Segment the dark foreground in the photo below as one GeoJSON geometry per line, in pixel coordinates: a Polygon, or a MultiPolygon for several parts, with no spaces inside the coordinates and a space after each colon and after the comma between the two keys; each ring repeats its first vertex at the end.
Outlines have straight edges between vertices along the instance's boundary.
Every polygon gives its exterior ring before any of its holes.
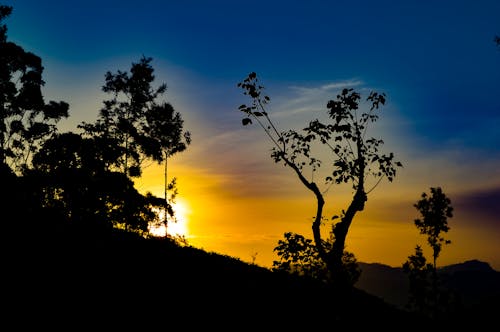
{"type": "MultiPolygon", "coordinates": [[[[11,322],[15,330],[51,328],[68,330],[83,329],[136,329],[140,330],[178,328],[189,331],[216,330],[246,331],[254,329],[265,330],[310,330],[318,328],[330,330],[369,328],[380,328],[397,331],[427,329],[438,324],[423,319],[389,304],[378,298],[356,288],[348,298],[340,301],[329,287],[314,281],[282,274],[223,255],[211,253],[187,246],[181,247],[168,240],[147,240],[130,233],[114,232],[108,236],[98,238],[68,235],[60,236],[31,233],[15,240],[4,235],[2,297],[4,322],[11,322]]],[[[486,315],[468,312],[440,324],[448,327],[483,324],[486,315]]]]}

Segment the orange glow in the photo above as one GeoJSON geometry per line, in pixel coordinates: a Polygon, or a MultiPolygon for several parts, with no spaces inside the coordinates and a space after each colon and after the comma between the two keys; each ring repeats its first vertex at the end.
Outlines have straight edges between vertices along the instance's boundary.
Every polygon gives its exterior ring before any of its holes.
{"type": "MultiPolygon", "coordinates": [[[[186,157],[179,155],[169,162],[169,173],[177,178],[179,192],[176,199],[179,224],[169,223],[169,233],[184,235],[189,245],[206,250],[238,258],[243,261],[270,268],[278,258],[273,250],[286,232],[295,232],[312,239],[311,222],[315,212],[316,201],[313,195],[301,185],[288,168],[276,165],[263,157],[270,167],[261,173],[241,175],[237,173],[238,165],[229,171],[207,166],[211,163],[205,157],[203,167],[193,167],[195,158],[185,151],[186,157]]],[[[376,262],[399,267],[413,253],[417,244],[422,246],[426,255],[431,258],[425,237],[419,234],[413,222],[418,213],[412,205],[429,186],[412,184],[413,177],[406,177],[401,173],[401,178],[392,183],[381,184],[369,197],[364,211],[356,215],[347,238],[346,249],[354,254],[359,261],[370,263],[376,262]]],[[[495,250],[479,243],[483,239],[494,237],[497,233],[488,233],[477,228],[465,227],[467,219],[458,212],[449,222],[450,232],[445,236],[453,241],[443,249],[438,262],[439,265],[451,264],[471,259],[478,259],[488,262],[496,269],[500,269],[500,262],[495,250]]],[[[163,197],[163,169],[161,165],[151,165],[144,170],[143,177],[137,181],[136,186],[141,192],[151,192],[159,197],[163,197]]],[[[327,202],[324,215],[327,219],[346,207],[350,199],[349,189],[331,188],[325,198],[327,202]]],[[[323,237],[328,237],[328,226],[324,226],[323,237]]]]}

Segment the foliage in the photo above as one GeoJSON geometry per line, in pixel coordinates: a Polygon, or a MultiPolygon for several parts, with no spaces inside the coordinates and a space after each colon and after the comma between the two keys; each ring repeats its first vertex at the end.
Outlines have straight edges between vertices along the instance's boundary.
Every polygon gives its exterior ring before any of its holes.
{"type": "Polygon", "coordinates": [[[409,281],[409,300],[407,305],[409,309],[424,313],[427,311],[430,306],[428,302],[431,298],[430,294],[431,276],[433,268],[432,264],[428,263],[424,255],[421,247],[417,245],[415,249],[415,254],[408,257],[408,260],[403,265],[403,271],[408,275],[409,281]]]}
{"type": "MultiPolygon", "coordinates": [[[[160,102],[159,98],[166,92],[167,87],[164,83],[155,89],[152,85],[155,79],[154,69],[151,65],[152,58],[143,56],[138,63],[132,63],[130,73],[119,70],[115,73],[107,72],[105,76],[105,83],[102,90],[113,97],[104,101],[104,105],[96,122],[92,124],[83,122],[79,127],[84,130],[84,135],[93,139],[99,148],[96,152],[105,163],[106,170],[115,171],[121,171],[125,176],[138,177],[142,172],[142,162],[146,159],[150,159],[159,163],[165,162],[165,196],[159,210],[163,210],[165,217],[163,221],[153,218],[151,224],[167,223],[167,216],[174,216],[172,205],[177,193],[175,177],[169,184],[167,180],[167,159],[176,153],[184,151],[191,142],[190,132],[184,130],[184,120],[171,104],[166,102],[160,102]],[[170,198],[166,193],[171,192],[170,198]]],[[[122,219],[128,226],[129,220],[122,219]]],[[[130,205],[134,202],[122,202],[130,205]]]]}
{"type": "Polygon", "coordinates": [[[107,163],[108,167],[117,169],[128,176],[135,177],[142,175],[141,164],[143,160],[149,158],[160,163],[175,153],[183,151],[191,141],[190,133],[183,130],[183,120],[180,113],[176,112],[171,104],[157,101],[166,91],[167,87],[164,83],[154,89],[151,84],[155,81],[154,70],[151,64],[152,58],[142,57],[138,63],[132,63],[130,73],[119,70],[115,73],[107,72],[105,76],[105,83],[102,90],[112,96],[110,100],[105,100],[98,119],[94,124],[82,123],[79,127],[83,129],[86,135],[98,139],[102,150],[102,157],[107,163]]]}
{"type": "Polygon", "coordinates": [[[379,149],[384,142],[375,138],[366,138],[366,133],[370,123],[377,121],[380,106],[385,104],[385,94],[371,92],[365,100],[370,105],[368,111],[360,112],[361,95],[352,89],[344,89],[334,99],[327,102],[328,115],[330,122],[324,123],[316,119],[312,121],[302,130],[279,131],[269,115],[267,108],[271,98],[263,94],[264,86],[260,85],[256,73],[252,71],[238,86],[243,90],[243,94],[249,96],[252,102],[250,105],[243,104],[237,109],[244,113],[243,125],[258,123],[273,145],[271,156],[275,162],[282,162],[293,170],[303,185],[314,194],[317,204],[316,215],[312,226],[315,245],[319,256],[326,265],[333,278],[337,278],[338,284],[349,284],[349,280],[345,280],[344,267],[342,261],[347,234],[356,212],[363,211],[368,194],[385,178],[392,182],[396,174],[396,167],[403,167],[399,161],[395,161],[393,153],[387,154],[380,153],[379,149]],[[309,181],[304,168],[309,167],[312,174],[322,165],[322,161],[312,154],[312,144],[319,144],[330,150],[332,171],[325,179],[326,185],[346,183],[351,184],[354,192],[350,206],[339,216],[334,216],[332,220],[341,219],[332,225],[333,241],[331,246],[326,246],[321,236],[320,227],[323,217],[324,195],[312,177],[309,181]],[[375,179],[374,186],[367,188],[366,181],[369,176],[375,179]]]}
{"type": "MultiPolygon", "coordinates": [[[[273,271],[284,271],[290,273],[309,277],[320,280],[327,283],[331,283],[331,277],[326,265],[321,259],[312,239],[308,239],[301,235],[287,231],[284,235],[284,240],[280,240],[274,250],[281,259],[273,262],[273,271]]],[[[352,286],[356,283],[361,273],[354,254],[346,251],[344,251],[343,259],[344,269],[348,276],[348,280],[352,286]]],[[[323,243],[324,247],[331,247],[334,239],[331,237],[323,243]]]]}
{"type": "MultiPolygon", "coordinates": [[[[22,220],[31,229],[43,225],[42,221],[47,221],[46,227],[70,228],[89,235],[108,234],[114,226],[148,236],[148,225],[158,219],[158,212],[161,208],[173,215],[172,205],[165,199],[155,197],[150,193],[142,194],[138,192],[129,176],[140,176],[140,164],[146,157],[160,163],[170,156],[185,149],[190,142],[190,133],[183,130],[183,120],[170,104],[157,102],[157,98],[166,91],[166,84],[155,89],[150,86],[154,80],[153,69],[150,64],[151,58],[143,57],[138,64],[133,64],[130,74],[119,71],[115,74],[108,72],[103,90],[113,96],[106,101],[95,124],[80,124],[85,133],[81,135],[70,132],[59,134],[55,125],[62,118],[68,116],[68,103],[44,102],[41,89],[44,84],[42,79],[43,67],[40,58],[7,40],[7,27],[1,23],[11,14],[12,7],[0,6],[0,162],[2,182],[6,186],[2,192],[5,197],[10,189],[8,205],[16,208],[8,212],[24,210],[25,219],[15,215],[7,220],[22,220]]],[[[176,193],[175,179],[165,187],[176,193]]]]}
{"type": "Polygon", "coordinates": [[[443,288],[440,283],[436,262],[442,249],[442,245],[451,243],[451,241],[445,239],[441,235],[442,232],[448,232],[449,228],[447,220],[453,216],[453,208],[451,205],[451,201],[444,193],[440,187],[430,187],[431,194],[421,193],[421,199],[413,206],[421,213],[421,218],[415,219],[414,224],[419,229],[420,234],[427,235],[427,241],[433,252],[433,264],[428,263],[420,246],[416,245],[416,251],[415,255],[411,255],[407,261],[403,264],[403,269],[409,278],[409,298],[408,307],[426,316],[437,319],[452,312],[460,301],[451,290],[443,288]]]}
{"type": "Polygon", "coordinates": [[[42,76],[44,70],[40,57],[7,40],[7,26],[1,22],[12,13],[12,7],[6,6],[0,6],[0,163],[5,164],[18,173],[28,165],[33,154],[39,151],[44,141],[52,136],[56,131],[56,125],[60,119],[68,117],[69,104],[62,101],[58,102],[52,101],[45,103],[41,90],[44,83],[42,76]]]}
{"type": "Polygon", "coordinates": [[[96,232],[107,232],[113,226],[118,227],[125,221],[122,227],[128,230],[139,232],[147,232],[149,223],[153,221],[156,216],[154,209],[163,206],[164,201],[149,193],[142,195],[135,189],[131,180],[122,173],[107,171],[95,152],[95,142],[89,138],[84,138],[74,133],[66,133],[56,135],[45,143],[44,148],[33,157],[33,169],[26,172],[25,177],[34,185],[31,189],[32,195],[36,196],[40,208],[55,211],[66,224],[96,232]]]}
{"type": "Polygon", "coordinates": [[[420,234],[427,235],[427,241],[433,251],[434,264],[434,268],[436,268],[436,260],[442,249],[442,245],[451,243],[451,241],[445,239],[441,235],[442,231],[445,233],[449,231],[448,221],[453,215],[453,208],[450,199],[445,195],[440,187],[435,188],[430,188],[431,193],[430,196],[426,193],[422,193],[421,198],[414,206],[421,213],[421,218],[417,218],[414,222],[416,227],[420,230],[420,234]]]}

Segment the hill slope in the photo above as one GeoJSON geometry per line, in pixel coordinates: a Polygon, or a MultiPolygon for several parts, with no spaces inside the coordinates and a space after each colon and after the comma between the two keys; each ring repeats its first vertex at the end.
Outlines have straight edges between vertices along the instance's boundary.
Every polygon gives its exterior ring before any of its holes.
{"type": "MultiPolygon", "coordinates": [[[[10,305],[7,317],[36,317],[37,327],[45,326],[53,328],[61,324],[104,325],[111,327],[151,324],[160,321],[166,324],[173,321],[182,322],[192,327],[227,329],[236,326],[257,327],[266,326],[280,329],[306,326],[310,328],[346,324],[362,327],[368,322],[373,326],[390,328],[412,319],[412,315],[396,308],[380,299],[356,288],[349,299],[341,303],[336,303],[334,294],[328,287],[315,281],[279,273],[229,257],[190,247],[181,247],[167,240],[147,240],[130,233],[114,232],[110,237],[95,239],[68,236],[64,237],[50,238],[32,235],[19,240],[10,246],[10,253],[4,262],[4,283],[10,291],[4,301],[10,305]]],[[[19,324],[27,321],[15,320],[19,324]]]]}
{"type": "MultiPolygon", "coordinates": [[[[12,320],[16,328],[84,328],[123,328],[156,329],[158,324],[168,326],[174,325],[197,330],[202,329],[235,330],[267,327],[279,330],[305,328],[329,328],[336,326],[383,328],[387,330],[400,330],[402,326],[410,326],[415,329],[425,327],[429,322],[397,307],[397,296],[402,296],[406,278],[399,269],[377,264],[360,264],[363,272],[350,297],[340,302],[328,286],[313,280],[274,272],[259,266],[243,262],[235,258],[177,244],[168,240],[142,238],[135,234],[117,231],[104,236],[83,235],[77,232],[39,230],[29,230],[18,237],[3,234],[2,251],[3,317],[6,321],[12,320]]],[[[468,262],[462,265],[450,266],[442,270],[449,283],[474,294],[480,285],[487,293],[498,280],[482,262],[468,262]],[[474,288],[470,283],[472,269],[474,278],[474,288]]],[[[481,320],[492,322],[498,310],[498,297],[488,297],[467,308],[453,321],[443,322],[448,326],[481,320]]]]}

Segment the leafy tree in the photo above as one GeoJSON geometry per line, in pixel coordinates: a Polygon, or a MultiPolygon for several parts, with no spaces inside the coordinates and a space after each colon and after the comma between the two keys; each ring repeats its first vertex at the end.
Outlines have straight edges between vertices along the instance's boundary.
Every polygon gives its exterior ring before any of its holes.
{"type": "MultiPolygon", "coordinates": [[[[279,240],[278,245],[274,249],[281,260],[273,262],[273,270],[306,276],[328,283],[331,281],[331,276],[324,262],[320,258],[316,247],[311,239],[306,238],[302,235],[290,232],[284,233],[284,240],[279,240]]],[[[353,285],[357,282],[361,273],[354,254],[344,250],[343,260],[344,268],[348,275],[350,284],[353,285]]],[[[323,242],[323,246],[330,249],[334,239],[331,235],[328,240],[323,242]]]]}
{"type": "Polygon", "coordinates": [[[440,187],[435,188],[430,188],[431,194],[422,193],[421,198],[414,206],[421,214],[420,218],[414,219],[415,226],[419,229],[420,233],[427,236],[427,241],[433,251],[433,267],[436,271],[436,261],[442,249],[442,245],[451,243],[451,241],[445,239],[441,234],[449,231],[448,221],[453,215],[453,208],[451,205],[451,201],[444,193],[440,187]]]}
{"type": "Polygon", "coordinates": [[[453,215],[453,208],[451,205],[451,201],[444,193],[440,187],[430,187],[430,194],[422,193],[421,198],[414,206],[419,212],[421,217],[414,220],[415,226],[419,229],[420,233],[427,236],[427,242],[431,248],[433,253],[433,260],[432,264],[428,263],[420,246],[417,246],[415,255],[411,256],[403,265],[404,271],[408,274],[410,283],[410,306],[416,310],[429,316],[436,318],[444,313],[449,312],[454,305],[456,305],[456,300],[451,292],[440,286],[436,263],[443,246],[452,242],[444,238],[441,234],[449,231],[448,221],[453,215]]]}
{"type": "Polygon", "coordinates": [[[105,100],[98,119],[94,124],[82,123],[79,127],[83,129],[86,136],[92,137],[100,148],[98,152],[108,169],[113,170],[118,170],[127,176],[134,177],[140,176],[142,171],[141,164],[146,159],[150,159],[159,163],[165,162],[165,194],[163,207],[165,218],[163,223],[167,224],[167,215],[173,216],[172,204],[176,191],[176,179],[167,184],[167,159],[176,153],[184,151],[191,142],[190,132],[184,130],[184,122],[179,112],[176,112],[170,103],[159,101],[160,97],[166,92],[167,87],[164,83],[155,89],[152,85],[155,79],[154,69],[151,65],[152,58],[143,56],[138,63],[132,63],[130,73],[119,70],[115,73],[107,72],[105,76],[105,83],[102,90],[112,96],[110,100],[105,100]],[[168,191],[174,192],[169,199],[167,195],[168,191]]]}
{"type": "Polygon", "coordinates": [[[56,132],[56,125],[61,118],[68,117],[69,104],[62,101],[58,102],[52,101],[45,103],[41,90],[44,83],[42,76],[44,70],[40,57],[30,52],[25,51],[21,46],[7,40],[7,28],[3,21],[12,13],[12,7],[6,6],[0,6],[0,163],[5,164],[16,172],[27,166],[33,154],[39,150],[44,141],[56,132]]]}
{"type": "Polygon", "coordinates": [[[339,286],[349,285],[349,274],[345,272],[343,262],[345,243],[349,228],[357,212],[363,211],[367,200],[367,194],[385,177],[391,182],[396,174],[396,167],[402,167],[401,163],[394,160],[394,154],[380,154],[379,149],[384,141],[373,138],[366,138],[366,133],[370,123],[377,121],[379,107],[385,104],[385,95],[372,91],[366,99],[370,105],[369,110],[360,114],[361,95],[352,89],[343,89],[336,99],[328,101],[327,106],[330,123],[324,123],[316,119],[312,121],[301,131],[291,130],[280,132],[270,117],[267,108],[270,98],[262,93],[264,88],[259,82],[256,73],[252,72],[238,85],[252,101],[251,105],[242,104],[238,109],[246,115],[242,120],[242,125],[248,125],[256,121],[273,144],[272,157],[276,163],[282,162],[291,168],[305,187],[313,193],[316,199],[316,213],[312,226],[315,245],[319,256],[326,265],[335,283],[339,286]],[[322,239],[320,228],[323,218],[323,210],[325,203],[324,195],[313,178],[308,179],[304,168],[309,165],[313,174],[322,164],[321,160],[312,156],[312,143],[321,144],[329,150],[333,159],[331,174],[325,178],[326,185],[349,183],[353,190],[352,200],[347,209],[342,211],[341,216],[333,216],[333,220],[340,219],[340,221],[332,224],[333,243],[327,247],[322,239]],[[376,181],[372,188],[367,188],[367,179],[371,175],[376,181]]]}
{"type": "Polygon", "coordinates": [[[177,184],[177,178],[173,177],[169,183],[168,178],[168,158],[176,153],[184,151],[191,142],[191,136],[189,131],[183,131],[183,120],[179,112],[175,111],[172,105],[167,103],[160,106],[156,105],[145,115],[148,123],[149,137],[145,138],[150,143],[145,145],[149,150],[149,154],[153,156],[153,159],[159,162],[164,161],[164,202],[163,210],[164,220],[159,222],[167,226],[169,216],[172,221],[176,222],[174,210],[172,208],[178,193],[177,184]],[[158,154],[163,152],[163,156],[158,154]]]}
{"type": "Polygon", "coordinates": [[[183,132],[183,120],[179,113],[175,111],[172,104],[157,101],[166,91],[167,87],[164,83],[156,88],[152,87],[155,77],[153,68],[150,63],[152,58],[142,57],[138,63],[133,63],[129,73],[119,70],[115,73],[107,72],[105,76],[105,83],[101,90],[113,96],[110,100],[105,100],[98,119],[95,124],[83,123],[79,126],[87,135],[98,138],[103,147],[101,154],[108,167],[117,169],[127,176],[136,177],[141,175],[141,164],[143,160],[149,158],[160,163],[175,153],[185,150],[187,145],[191,143],[190,132],[183,132]]]}
{"type": "Polygon", "coordinates": [[[410,256],[407,261],[403,264],[403,271],[408,275],[409,281],[409,300],[407,305],[410,310],[413,310],[426,315],[431,315],[428,311],[431,305],[428,301],[431,297],[430,291],[431,281],[431,276],[433,268],[432,264],[428,263],[423,253],[421,246],[417,245],[415,250],[415,254],[410,256]]]}
{"type": "Polygon", "coordinates": [[[148,193],[144,196],[135,189],[132,181],[121,172],[113,172],[106,169],[102,161],[95,152],[96,145],[94,140],[74,133],[55,134],[33,158],[33,169],[27,172],[25,177],[32,182],[31,195],[36,197],[31,206],[53,211],[64,225],[95,234],[106,234],[112,227],[124,228],[128,230],[143,233],[147,233],[149,223],[153,222],[156,216],[153,209],[163,206],[163,200],[148,193]],[[123,202],[128,202],[126,209],[123,202]]]}

